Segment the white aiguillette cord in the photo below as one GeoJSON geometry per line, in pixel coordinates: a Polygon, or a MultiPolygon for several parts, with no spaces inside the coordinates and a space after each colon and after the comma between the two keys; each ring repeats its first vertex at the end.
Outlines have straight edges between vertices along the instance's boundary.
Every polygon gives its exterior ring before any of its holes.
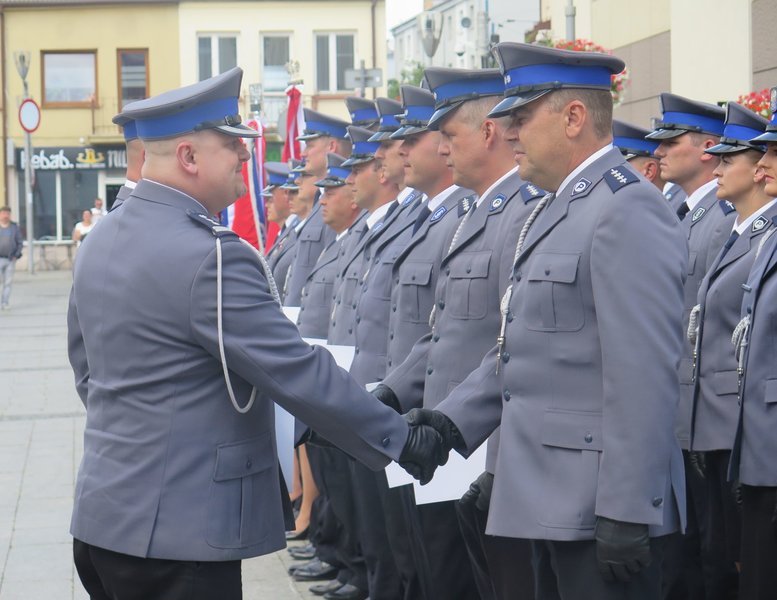
{"type": "MultiPolygon", "coordinates": [[[[253,386],[249,400],[245,407],[241,407],[238,403],[232,386],[226,359],[223,340],[223,319],[222,288],[222,258],[221,239],[217,236],[216,241],[217,271],[217,326],[219,350],[226,386],[233,406],[238,413],[243,414],[247,413],[252,407],[258,390],[253,386]]],[[[267,280],[272,296],[280,307],[282,305],[277,286],[268,263],[263,255],[244,239],[239,240],[252,250],[258,258],[267,280]]]]}

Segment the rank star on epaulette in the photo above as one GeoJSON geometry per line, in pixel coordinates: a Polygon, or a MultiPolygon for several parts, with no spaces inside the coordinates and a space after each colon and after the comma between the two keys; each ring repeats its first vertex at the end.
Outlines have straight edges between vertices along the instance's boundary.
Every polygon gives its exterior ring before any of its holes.
{"type": "Polygon", "coordinates": [[[760,231],[766,227],[768,223],[768,219],[764,216],[760,216],[752,223],[751,232],[754,233],[760,231]]]}
{"type": "Polygon", "coordinates": [[[448,210],[446,206],[439,206],[432,214],[429,219],[430,223],[434,223],[440,220],[445,214],[448,210]]]}
{"type": "Polygon", "coordinates": [[[706,213],[706,209],[704,207],[700,207],[693,213],[692,218],[692,222],[696,222],[697,221],[706,213]]]}

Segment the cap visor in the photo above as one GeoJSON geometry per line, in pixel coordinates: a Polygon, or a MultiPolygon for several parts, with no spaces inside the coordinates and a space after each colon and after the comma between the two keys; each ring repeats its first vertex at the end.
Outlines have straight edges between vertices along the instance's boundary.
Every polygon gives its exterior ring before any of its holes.
{"type": "Polygon", "coordinates": [[[407,137],[418,134],[423,133],[427,131],[427,127],[420,127],[407,125],[399,128],[398,130],[391,134],[390,139],[401,140],[407,137]]]}
{"type": "Polygon", "coordinates": [[[766,131],[766,132],[750,140],[751,143],[774,142],[777,142],[777,131],[766,131]]]}
{"type": "Polygon", "coordinates": [[[229,136],[249,138],[257,138],[262,136],[261,132],[241,124],[240,125],[230,126],[225,125],[216,127],[214,129],[229,136]]]}
{"type": "Polygon", "coordinates": [[[362,164],[373,161],[376,158],[372,155],[368,157],[350,157],[344,161],[341,165],[341,167],[347,167],[355,165],[362,164]]]}
{"type": "Polygon", "coordinates": [[[512,111],[540,98],[553,90],[541,90],[528,93],[508,96],[501,101],[489,112],[488,117],[495,118],[507,116],[512,111]]]}
{"type": "Polygon", "coordinates": [[[379,131],[373,134],[367,141],[370,142],[379,142],[391,139],[391,135],[397,130],[392,130],[390,131],[379,131]]]}
{"type": "Polygon", "coordinates": [[[705,153],[715,155],[730,154],[740,152],[747,150],[757,150],[749,146],[720,143],[710,148],[705,150],[705,153]]]}
{"type": "Polygon", "coordinates": [[[430,118],[427,127],[430,130],[438,130],[442,121],[447,115],[460,106],[464,102],[458,102],[440,108],[435,111],[430,118]]]}
{"type": "Polygon", "coordinates": [[[306,134],[298,135],[296,139],[300,141],[304,141],[319,138],[317,137],[322,137],[324,134],[317,132],[313,132],[306,134]]]}
{"type": "Polygon", "coordinates": [[[689,132],[689,130],[683,129],[656,129],[645,136],[645,139],[657,140],[661,140],[674,138],[682,135],[689,132]]]}
{"type": "Polygon", "coordinates": [[[314,185],[318,187],[330,188],[331,187],[340,187],[346,184],[345,182],[339,179],[324,178],[324,179],[315,182],[314,185]]]}

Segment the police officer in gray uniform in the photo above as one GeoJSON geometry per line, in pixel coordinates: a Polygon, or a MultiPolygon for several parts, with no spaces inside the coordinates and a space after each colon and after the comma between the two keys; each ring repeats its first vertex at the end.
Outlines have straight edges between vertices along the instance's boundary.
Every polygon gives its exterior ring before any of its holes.
{"type": "Polygon", "coordinates": [[[345,182],[350,170],[342,165],[347,159],[331,152],[327,157],[328,164],[327,175],[324,179],[318,181],[314,184],[324,191],[319,201],[324,224],[333,229],[337,236],[323,251],[309,275],[302,292],[302,301],[297,323],[302,337],[325,339],[328,333],[329,318],[334,291],[335,275],[343,258],[343,246],[353,234],[353,227],[365,217],[354,201],[352,189],[345,182]]]}
{"type": "Polygon", "coordinates": [[[706,151],[721,158],[715,173],[718,179],[717,195],[722,202],[729,201],[736,209],[737,218],[730,236],[717,256],[700,286],[697,305],[692,313],[689,337],[695,349],[693,400],[690,447],[704,482],[708,506],[706,534],[701,540],[705,553],[729,567],[714,573],[707,600],[736,598],[737,586],[735,563],[739,561],[740,519],[732,486],[727,480],[727,472],[738,414],[736,399],[738,388],[737,363],[730,341],[732,332],[739,321],[743,294],[742,285],[746,280],[761,241],[772,226],[772,217],[777,216],[775,201],[764,192],[765,181],[756,164],[763,155],[764,147],[748,141],[764,132],[767,120],[736,103],[729,101],[724,131],[719,144],[706,151]]]}
{"type": "Polygon", "coordinates": [[[76,567],[91,597],[126,599],[155,598],[241,598],[240,559],[278,550],[284,546],[284,521],[290,522],[288,495],[278,470],[272,398],[372,468],[383,468],[391,457],[418,461],[419,445],[431,441],[428,430],[412,428],[355,384],[324,350],[307,346],[280,310],[277,290],[262,255],[211,218],[245,192],[240,165],[250,157],[241,139],[257,134],[241,124],[237,109],[242,71],[238,67],[214,78],[135,103],[130,112],[147,152],[142,179],[122,208],[107,215],[82,248],[76,265],[68,315],[68,350],[79,396],[87,409],[83,459],[78,472],[71,529],[76,567]]]}
{"type": "MultiPolygon", "coordinates": [[[[499,300],[507,285],[512,249],[522,225],[541,193],[535,186],[523,186],[504,136],[504,123],[486,116],[504,93],[504,82],[498,70],[469,71],[454,69],[429,68],[425,77],[438,98],[431,126],[442,132],[441,152],[453,167],[454,182],[475,190],[479,195],[477,202],[471,203],[443,253],[430,320],[431,332],[418,340],[406,360],[389,374],[376,394],[405,412],[418,405],[433,408],[475,368],[493,343],[499,327],[499,300]],[[390,398],[396,396],[396,405],[390,398]]],[[[428,553],[433,564],[439,564],[442,558],[432,542],[443,533],[434,534],[435,522],[457,523],[453,502],[437,506],[418,507],[422,522],[426,521],[428,553]]],[[[472,561],[481,597],[493,597],[490,579],[482,560],[472,561]]],[[[524,574],[528,566],[528,548],[512,567],[512,575],[521,574],[520,559],[524,559],[524,574]]],[[[437,570],[437,585],[447,589],[439,580],[445,573],[444,562],[437,570]]],[[[464,566],[454,565],[465,574],[467,561],[464,556],[464,566]]],[[[485,511],[481,516],[482,530],[485,526],[485,511]]],[[[479,542],[473,541],[466,546],[473,549],[479,542]]],[[[528,589],[533,588],[529,572],[528,589]]]]}
{"type": "Polygon", "coordinates": [[[377,110],[376,102],[372,100],[355,96],[351,96],[344,99],[351,119],[351,124],[357,126],[368,129],[374,129],[379,123],[379,116],[377,110]]]}
{"type": "Polygon", "coordinates": [[[449,445],[468,455],[501,424],[487,534],[531,540],[538,599],[607,599],[658,598],[660,591],[661,537],[680,528],[684,502],[681,453],[671,429],[679,393],[676,370],[681,350],[682,284],[687,262],[683,230],[654,186],[635,174],[611,144],[611,74],[621,72],[625,63],[609,55],[566,51],[524,44],[502,43],[494,49],[506,80],[505,98],[490,114],[512,117],[508,133],[522,176],[551,192],[539,201],[524,225],[515,248],[510,287],[502,298],[502,322],[496,343],[473,373],[432,411],[417,408],[407,416],[411,422],[432,422],[449,445]],[[645,248],[661,248],[661,253],[646,252],[645,248]]]}
{"type": "MultiPolygon", "coordinates": [[[[691,310],[696,304],[700,283],[728,237],[735,217],[732,206],[720,203],[716,194],[717,183],[713,172],[719,161],[718,157],[703,152],[717,143],[723,132],[725,112],[722,108],[663,92],[661,99],[663,119],[647,137],[660,142],[655,154],[660,160],[662,177],[681,185],[687,196],[677,212],[687,236],[689,253],[688,272],[684,288],[683,334],[687,331],[691,310]]],[[[713,594],[716,588],[715,579],[727,567],[701,547],[701,538],[707,535],[707,503],[704,483],[690,463],[689,445],[693,383],[693,348],[684,335],[683,355],[679,368],[680,388],[681,392],[675,428],[684,455],[688,493],[688,526],[681,540],[677,535],[670,541],[666,556],[665,582],[667,599],[690,597],[703,593],[713,594]]]]}
{"type": "MultiPolygon", "coordinates": [[[[777,333],[777,320],[774,315],[777,302],[777,235],[770,235],[758,253],[746,284],[741,313],[742,320],[735,331],[734,339],[740,376],[739,389],[739,414],[729,473],[730,480],[741,484],[742,514],[741,563],[739,597],[756,600],[772,599],[777,593],[777,570],[773,567],[777,562],[777,473],[774,460],[777,450],[774,433],[777,426],[774,409],[777,400],[775,340],[777,333]]],[[[771,88],[771,118],[765,133],[750,141],[766,144],[766,152],[758,164],[766,177],[765,193],[777,198],[777,88],[771,88]]]]}
{"type": "MultiPolygon", "coordinates": [[[[284,305],[289,306],[299,306],[301,299],[301,292],[309,274],[321,253],[336,236],[335,232],[323,223],[320,207],[316,204],[306,221],[297,231],[297,238],[294,258],[290,268],[284,294],[284,305]]],[[[326,176],[326,153],[335,152],[345,156],[350,147],[346,139],[346,122],[309,109],[304,109],[306,123],[304,133],[297,138],[307,144],[302,153],[305,163],[306,171],[319,181],[326,176]]]]}
{"type": "Polygon", "coordinates": [[[650,131],[619,120],[613,119],[613,144],[620,149],[625,158],[634,169],[655,185],[658,189],[663,191],[665,181],[661,178],[659,160],[654,153],[659,145],[657,141],[644,139],[650,131]]]}
{"type": "Polygon", "coordinates": [[[133,120],[121,113],[112,118],[113,123],[122,127],[123,136],[125,140],[127,165],[125,182],[120,188],[112,205],[108,210],[113,210],[122,204],[130,195],[135,186],[140,179],[144,158],[143,144],[137,135],[137,130],[133,120]]]}

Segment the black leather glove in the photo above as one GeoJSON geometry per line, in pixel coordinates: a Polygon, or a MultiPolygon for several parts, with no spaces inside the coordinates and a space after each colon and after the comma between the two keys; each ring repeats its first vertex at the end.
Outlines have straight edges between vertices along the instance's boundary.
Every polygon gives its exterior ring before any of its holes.
{"type": "Polygon", "coordinates": [[[403,412],[397,397],[393,390],[384,384],[379,384],[371,393],[382,403],[400,414],[403,412]]]}
{"type": "Polygon", "coordinates": [[[706,461],[706,457],[703,452],[695,451],[689,451],[689,462],[693,468],[700,478],[705,479],[707,470],[706,461]]]}
{"type": "Polygon", "coordinates": [[[447,462],[449,450],[444,446],[442,436],[432,427],[425,425],[410,426],[408,438],[402,451],[398,462],[406,471],[423,485],[427,484],[432,478],[437,466],[443,465],[447,462]]]}
{"type": "Polygon", "coordinates": [[[412,425],[428,425],[435,429],[441,436],[447,452],[448,450],[453,449],[462,452],[466,451],[466,445],[461,434],[455,424],[444,414],[438,411],[428,409],[416,408],[408,412],[405,416],[406,420],[412,425]]]}
{"type": "Polygon", "coordinates": [[[494,475],[485,470],[475,481],[471,483],[469,488],[461,498],[459,502],[463,505],[469,506],[474,505],[480,512],[487,512],[489,507],[494,478],[494,475]]]}
{"type": "Polygon", "coordinates": [[[647,525],[623,522],[601,517],[597,517],[595,532],[597,559],[599,570],[605,581],[610,582],[618,581],[625,582],[629,581],[632,575],[637,573],[649,565],[651,561],[649,530],[647,525]]]}

